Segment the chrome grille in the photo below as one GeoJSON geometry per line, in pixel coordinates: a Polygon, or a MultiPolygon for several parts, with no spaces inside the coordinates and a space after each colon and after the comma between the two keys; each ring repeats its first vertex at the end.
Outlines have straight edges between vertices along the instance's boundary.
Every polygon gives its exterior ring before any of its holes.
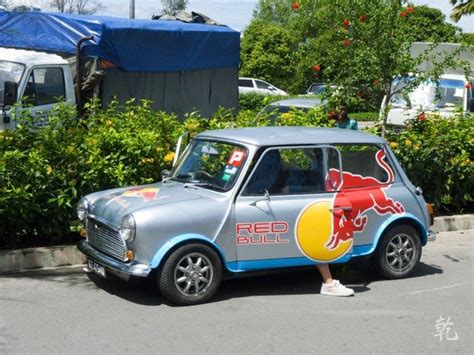
{"type": "Polygon", "coordinates": [[[89,244],[96,249],[121,261],[125,261],[125,243],[120,236],[118,232],[98,221],[88,217],[86,225],[88,240],[89,244]]]}

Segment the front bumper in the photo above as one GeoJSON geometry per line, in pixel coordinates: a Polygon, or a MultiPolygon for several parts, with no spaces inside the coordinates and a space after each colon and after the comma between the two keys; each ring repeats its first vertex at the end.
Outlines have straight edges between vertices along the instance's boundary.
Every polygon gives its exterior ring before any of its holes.
{"type": "Polygon", "coordinates": [[[124,279],[127,279],[131,276],[146,277],[151,273],[151,269],[148,265],[139,263],[135,261],[128,263],[121,262],[110,257],[102,253],[91,247],[87,241],[83,239],[76,247],[89,259],[105,267],[107,271],[108,271],[115,275],[124,279]]]}
{"type": "Polygon", "coordinates": [[[427,238],[428,242],[432,242],[436,240],[436,232],[430,230],[427,235],[427,238]]]}

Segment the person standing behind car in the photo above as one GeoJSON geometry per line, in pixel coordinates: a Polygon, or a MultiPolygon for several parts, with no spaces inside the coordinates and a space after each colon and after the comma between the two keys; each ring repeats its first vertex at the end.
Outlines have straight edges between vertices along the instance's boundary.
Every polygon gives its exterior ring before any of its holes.
{"type": "Polygon", "coordinates": [[[334,117],[336,121],[336,127],[338,128],[345,129],[358,130],[358,125],[356,120],[352,119],[348,116],[348,110],[346,106],[342,106],[339,111],[338,110],[334,116],[334,117]]]}

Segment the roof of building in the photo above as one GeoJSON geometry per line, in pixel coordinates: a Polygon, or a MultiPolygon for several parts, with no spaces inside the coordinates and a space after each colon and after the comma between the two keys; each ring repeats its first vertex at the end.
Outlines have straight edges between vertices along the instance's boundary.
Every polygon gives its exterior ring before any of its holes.
{"type": "Polygon", "coordinates": [[[84,42],[82,46],[82,53],[88,56],[104,59],[127,71],[165,72],[222,68],[238,68],[240,60],[240,33],[227,27],[203,24],[185,23],[179,21],[130,19],[101,16],[35,12],[7,12],[0,12],[0,46],[4,47],[30,49],[51,52],[75,54],[77,41],[85,36],[93,36],[93,40],[84,42]]]}
{"type": "Polygon", "coordinates": [[[381,144],[386,142],[383,139],[377,136],[352,130],[329,128],[299,127],[293,127],[274,126],[270,127],[257,127],[219,130],[206,131],[197,135],[197,138],[204,139],[208,138],[213,139],[219,139],[258,146],[276,146],[316,144],[332,144],[353,143],[360,144],[364,143],[373,144],[381,144]]]}
{"type": "Polygon", "coordinates": [[[4,60],[14,62],[25,64],[28,66],[39,65],[53,65],[68,64],[68,62],[59,55],[35,51],[19,49],[8,48],[4,48],[0,47],[0,60],[4,60]]]}

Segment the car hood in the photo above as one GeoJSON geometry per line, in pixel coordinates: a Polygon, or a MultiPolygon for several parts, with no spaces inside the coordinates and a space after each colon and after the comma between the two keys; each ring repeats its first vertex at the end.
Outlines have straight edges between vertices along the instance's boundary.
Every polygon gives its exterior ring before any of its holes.
{"type": "Polygon", "coordinates": [[[128,214],[135,213],[141,210],[147,210],[170,205],[186,203],[200,199],[199,203],[206,203],[206,200],[215,200],[218,194],[208,190],[194,187],[185,187],[183,183],[170,182],[162,183],[110,190],[100,192],[86,196],[91,205],[90,216],[114,228],[118,229],[124,216],[128,214]]]}

